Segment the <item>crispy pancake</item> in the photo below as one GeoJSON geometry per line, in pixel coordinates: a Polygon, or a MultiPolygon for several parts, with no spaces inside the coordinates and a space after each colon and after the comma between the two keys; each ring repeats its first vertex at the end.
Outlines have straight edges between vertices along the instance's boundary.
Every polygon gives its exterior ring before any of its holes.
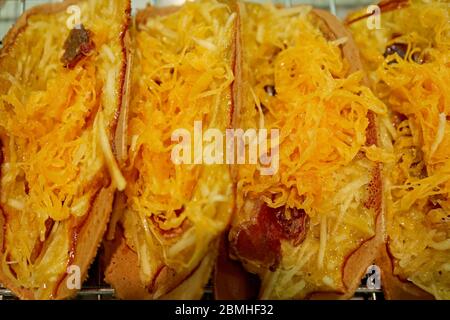
{"type": "Polygon", "coordinates": [[[150,7],[138,13],[136,19],[136,27],[131,34],[134,45],[133,62],[128,113],[127,129],[122,140],[126,142],[128,154],[124,167],[128,182],[126,190],[117,200],[115,207],[116,217],[112,219],[108,240],[106,244],[107,258],[106,281],[115,288],[118,296],[123,299],[197,299],[201,297],[203,289],[209,278],[218,250],[219,237],[229,223],[233,201],[229,166],[225,164],[201,165],[174,164],[171,159],[171,134],[180,127],[191,132],[195,121],[202,121],[203,129],[216,128],[224,132],[231,124],[234,100],[232,95],[236,15],[232,3],[217,1],[199,1],[179,7],[158,8],[150,7]]]}
{"type": "MultiPolygon", "coordinates": [[[[231,257],[241,261],[246,270],[259,276],[261,280],[259,299],[348,298],[352,296],[368,266],[373,262],[382,243],[380,214],[382,208],[380,166],[365,157],[366,147],[378,144],[376,113],[385,113],[385,107],[366,87],[358,52],[350,36],[334,16],[326,12],[305,7],[283,8],[253,4],[240,5],[241,22],[240,39],[236,56],[241,58],[235,76],[242,85],[236,108],[235,126],[244,129],[256,127],[280,129],[280,168],[274,176],[261,176],[254,165],[235,166],[234,176],[237,184],[236,210],[229,235],[231,257]],[[353,111],[356,116],[348,118],[353,111]]],[[[217,298],[247,298],[251,292],[244,284],[241,293],[226,287],[226,281],[219,281],[223,273],[237,271],[235,267],[229,268],[222,258],[216,267],[216,284],[221,283],[224,288],[215,288],[217,298]]]]}
{"type": "Polygon", "coordinates": [[[450,299],[450,215],[449,136],[448,123],[450,102],[449,29],[450,7],[445,1],[383,1],[379,4],[382,12],[379,29],[367,28],[367,16],[362,12],[356,12],[347,17],[347,23],[358,46],[374,92],[388,105],[389,112],[380,119],[381,149],[372,155],[373,159],[383,163],[384,194],[386,209],[384,216],[385,226],[385,244],[378,261],[382,271],[383,290],[387,299],[450,299]]]}
{"type": "Polygon", "coordinates": [[[126,54],[124,38],[128,28],[130,7],[129,1],[85,0],[38,6],[25,12],[5,37],[0,54],[0,143],[1,150],[0,225],[0,281],[22,299],[63,299],[77,294],[77,281],[72,282],[67,270],[71,266],[78,266],[80,283],[86,278],[88,269],[96,254],[109,219],[115,188],[124,188],[125,181],[113,156],[113,143],[118,115],[121,109],[126,65],[126,54]],[[71,18],[67,10],[71,4],[80,7],[80,24],[70,30],[67,25],[71,18]]]}

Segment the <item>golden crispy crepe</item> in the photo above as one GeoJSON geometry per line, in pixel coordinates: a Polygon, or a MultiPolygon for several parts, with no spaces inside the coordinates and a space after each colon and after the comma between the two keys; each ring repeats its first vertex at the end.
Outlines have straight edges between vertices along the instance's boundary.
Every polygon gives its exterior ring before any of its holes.
{"type": "Polygon", "coordinates": [[[86,277],[88,268],[94,257],[108,223],[115,187],[123,189],[125,182],[114,159],[112,146],[117,116],[121,107],[126,64],[124,37],[128,27],[130,4],[128,0],[109,1],[103,0],[84,0],[38,6],[24,13],[5,38],[0,53],[0,148],[1,181],[0,188],[0,281],[21,298],[30,299],[60,299],[72,296],[76,293],[77,279],[69,279],[70,275],[79,276],[81,281],[86,277]],[[71,12],[79,12],[81,20],[65,11],[72,5],[71,12]],[[79,24],[73,29],[69,29],[70,19],[79,24]]]}
{"type": "MultiPolygon", "coordinates": [[[[241,91],[236,106],[236,126],[243,129],[252,128],[279,129],[279,170],[273,175],[262,175],[256,165],[236,165],[237,198],[236,209],[229,238],[231,256],[242,262],[247,270],[258,275],[261,280],[259,299],[347,298],[352,296],[362,276],[375,257],[380,243],[381,184],[379,167],[364,155],[378,142],[375,114],[384,114],[385,107],[364,84],[364,75],[360,69],[359,56],[350,36],[332,14],[303,6],[288,8],[277,8],[271,5],[241,4],[240,9],[241,32],[237,55],[243,57],[235,74],[241,91]]],[[[217,279],[223,276],[218,263],[217,279]]],[[[216,288],[216,293],[220,297],[220,288],[216,288]]],[[[221,298],[236,298],[225,295],[221,298]]]]}
{"type": "Polygon", "coordinates": [[[382,281],[386,299],[429,298],[450,299],[450,128],[449,124],[450,108],[450,8],[447,1],[384,1],[379,4],[383,12],[380,18],[380,28],[367,28],[374,24],[361,11],[348,16],[347,21],[358,45],[374,91],[388,105],[389,113],[380,120],[381,145],[385,149],[376,151],[368,158],[384,163],[386,211],[385,217],[386,233],[386,244],[379,262],[382,269],[382,281]]]}
{"type": "Polygon", "coordinates": [[[236,14],[230,4],[214,0],[187,3],[179,8],[172,7],[160,9],[149,7],[137,15],[136,28],[132,30],[133,52],[128,120],[124,138],[128,155],[124,168],[128,183],[125,192],[117,200],[106,247],[108,265],[105,278],[116,290],[117,296],[121,298],[174,299],[200,298],[216,257],[219,237],[229,222],[233,201],[233,193],[229,167],[225,164],[175,164],[170,156],[176,144],[171,135],[178,129],[185,129],[192,134],[195,121],[202,121],[203,130],[214,128],[224,131],[230,124],[234,101],[232,94],[236,14]]]}

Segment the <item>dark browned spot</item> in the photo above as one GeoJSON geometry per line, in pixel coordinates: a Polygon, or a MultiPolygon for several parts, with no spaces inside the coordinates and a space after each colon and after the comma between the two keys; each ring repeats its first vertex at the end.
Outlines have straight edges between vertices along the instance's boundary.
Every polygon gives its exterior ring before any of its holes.
{"type": "Polygon", "coordinates": [[[301,243],[306,235],[305,229],[305,225],[307,216],[304,210],[300,209],[292,209],[281,207],[274,210],[276,216],[277,222],[281,229],[281,237],[292,241],[295,246],[301,243]]]}
{"type": "Polygon", "coordinates": [[[403,114],[393,111],[392,114],[392,118],[391,116],[393,126],[396,128],[405,120],[407,120],[407,117],[403,114]]]}
{"type": "Polygon", "coordinates": [[[389,55],[398,54],[399,57],[400,55],[400,58],[404,59],[407,53],[408,46],[406,44],[400,43],[394,43],[388,46],[387,46],[383,55],[385,58],[389,56],[389,55]]]}
{"type": "Polygon", "coordinates": [[[233,249],[239,257],[259,262],[270,268],[272,271],[276,269],[281,259],[281,239],[290,240],[295,245],[299,245],[305,237],[306,233],[306,228],[308,221],[308,217],[304,210],[295,208],[289,209],[284,206],[277,208],[272,208],[263,202],[256,216],[256,221],[245,225],[238,231],[237,236],[234,242],[233,249]]]}
{"type": "MultiPolygon", "coordinates": [[[[157,229],[159,233],[163,236],[168,239],[177,237],[184,233],[184,231],[188,229],[191,224],[190,223],[188,219],[184,219],[180,226],[175,228],[172,228],[167,230],[160,227],[160,223],[164,223],[166,221],[166,217],[163,215],[152,215],[150,219],[152,223],[157,229]]],[[[184,206],[181,207],[181,208],[174,210],[176,216],[179,217],[184,211],[184,206]]]]}
{"type": "Polygon", "coordinates": [[[90,30],[85,29],[83,25],[79,27],[71,30],[68,37],[65,41],[64,46],[64,53],[61,59],[62,62],[66,68],[73,69],[79,61],[80,61],[85,57],[91,54],[91,52],[95,47],[95,45],[91,38],[92,35],[90,30]]]}
{"type": "MultiPolygon", "coordinates": [[[[405,59],[407,56],[408,47],[407,44],[401,43],[394,43],[388,46],[387,46],[385,51],[383,55],[386,58],[392,55],[397,54],[401,59],[405,59]]],[[[421,64],[425,61],[421,58],[419,52],[414,52],[411,57],[413,61],[419,64],[421,64]]],[[[392,60],[387,63],[390,64],[394,64],[397,62],[394,60],[392,60]]]]}
{"type": "Polygon", "coordinates": [[[264,88],[265,92],[269,95],[271,96],[275,96],[277,93],[274,86],[272,85],[265,85],[264,88]]]}
{"type": "Polygon", "coordinates": [[[375,113],[369,110],[367,114],[367,116],[369,123],[367,128],[366,129],[366,144],[367,146],[374,145],[378,145],[378,132],[376,124],[376,117],[375,113]]]}

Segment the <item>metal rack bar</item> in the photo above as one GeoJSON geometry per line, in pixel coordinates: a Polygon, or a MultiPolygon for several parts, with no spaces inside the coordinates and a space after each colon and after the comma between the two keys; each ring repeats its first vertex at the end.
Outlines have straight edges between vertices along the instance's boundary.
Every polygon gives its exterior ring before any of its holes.
{"type": "Polygon", "coordinates": [[[336,5],[335,0],[329,0],[329,10],[332,14],[336,15],[337,11],[336,10],[336,5]]]}
{"type": "MultiPolygon", "coordinates": [[[[89,288],[83,288],[79,291],[77,295],[77,299],[93,299],[97,300],[108,299],[114,299],[115,293],[114,289],[109,287],[101,287],[93,288],[87,287],[89,288]]],[[[378,300],[382,295],[382,289],[370,289],[361,287],[356,290],[354,299],[378,300]]],[[[14,299],[15,297],[11,291],[7,289],[0,289],[0,300],[7,299],[14,299]]],[[[213,297],[213,291],[210,287],[205,289],[205,296],[209,297],[213,297]]]]}

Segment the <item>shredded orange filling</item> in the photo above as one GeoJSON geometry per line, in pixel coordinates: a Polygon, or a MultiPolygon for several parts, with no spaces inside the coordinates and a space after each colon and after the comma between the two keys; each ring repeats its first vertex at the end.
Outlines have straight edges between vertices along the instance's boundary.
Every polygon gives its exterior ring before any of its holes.
{"type": "Polygon", "coordinates": [[[100,189],[109,185],[110,179],[107,167],[111,172],[113,183],[123,188],[124,182],[111,151],[111,128],[119,102],[119,77],[123,66],[121,35],[128,1],[111,2],[98,0],[80,2],[81,22],[91,33],[95,48],[91,55],[80,61],[73,70],[64,68],[61,58],[64,43],[70,31],[65,25],[69,15],[63,10],[59,13],[44,15],[39,14],[29,17],[27,26],[18,36],[14,43],[0,59],[0,137],[3,147],[4,160],[1,166],[1,192],[0,203],[6,217],[5,250],[1,255],[0,268],[14,285],[34,290],[36,298],[49,298],[60,275],[65,273],[72,239],[71,231],[75,224],[75,219],[88,213],[95,196],[100,189]]]}
{"type": "Polygon", "coordinates": [[[142,280],[148,286],[163,266],[169,266],[175,273],[174,280],[159,284],[154,294],[155,299],[166,293],[193,270],[211,249],[211,243],[226,226],[230,217],[231,185],[228,165],[213,165],[175,164],[171,158],[171,152],[177,142],[172,140],[172,134],[179,129],[184,129],[191,133],[193,145],[194,139],[193,129],[195,121],[202,121],[203,130],[213,127],[224,132],[231,119],[231,85],[234,79],[232,68],[232,45],[236,16],[226,4],[212,0],[185,3],[177,12],[166,15],[151,16],[133,31],[133,39],[136,50],[132,79],[129,130],[129,159],[127,169],[128,184],[125,191],[127,198],[127,210],[124,216],[125,233],[128,243],[138,252],[142,280]]]}
{"type": "Polygon", "coordinates": [[[343,291],[341,268],[347,256],[360,245],[362,241],[374,235],[375,213],[362,205],[367,196],[367,187],[371,178],[373,163],[358,154],[366,143],[367,115],[370,110],[379,114],[385,113],[385,107],[362,82],[363,72],[357,72],[349,75],[349,62],[342,58],[341,44],[347,42],[345,38],[328,41],[317,26],[317,18],[309,7],[278,9],[270,5],[245,4],[241,6],[243,30],[244,84],[243,90],[246,94],[241,122],[244,128],[262,127],[280,129],[280,164],[278,172],[272,176],[262,176],[255,165],[244,165],[238,167],[238,214],[235,224],[244,223],[252,214],[247,214],[244,200],[249,199],[262,199],[271,207],[282,207],[303,209],[310,218],[306,237],[302,244],[295,246],[288,242],[282,243],[282,260],[277,272],[263,271],[255,262],[249,262],[247,267],[263,277],[262,298],[302,298],[314,291],[343,291]]]}

